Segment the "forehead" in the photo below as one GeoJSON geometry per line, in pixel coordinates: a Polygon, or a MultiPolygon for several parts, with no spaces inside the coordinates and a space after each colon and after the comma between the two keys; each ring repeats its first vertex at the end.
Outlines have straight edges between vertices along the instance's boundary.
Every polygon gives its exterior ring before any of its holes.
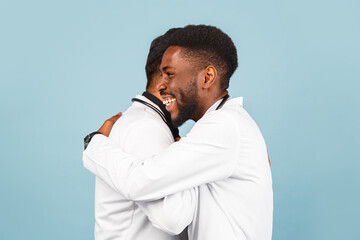
{"type": "Polygon", "coordinates": [[[185,67],[186,65],[190,65],[190,64],[185,58],[181,57],[181,52],[182,48],[178,46],[170,46],[165,52],[162,59],[161,65],[161,69],[167,67],[177,68],[181,67],[185,67]]]}

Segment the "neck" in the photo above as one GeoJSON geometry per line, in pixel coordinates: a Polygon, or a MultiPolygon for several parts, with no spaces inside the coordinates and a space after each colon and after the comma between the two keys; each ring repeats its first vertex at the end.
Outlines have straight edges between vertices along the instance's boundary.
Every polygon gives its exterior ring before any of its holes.
{"type": "Polygon", "coordinates": [[[218,101],[224,97],[228,94],[228,91],[226,89],[225,91],[221,93],[221,94],[214,98],[210,100],[205,101],[205,103],[201,106],[199,106],[199,108],[191,119],[195,121],[196,122],[203,117],[207,110],[218,101]]]}

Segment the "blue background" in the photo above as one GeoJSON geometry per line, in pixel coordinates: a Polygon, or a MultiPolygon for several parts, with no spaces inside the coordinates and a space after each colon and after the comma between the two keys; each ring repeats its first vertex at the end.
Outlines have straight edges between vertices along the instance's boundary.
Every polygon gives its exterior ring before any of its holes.
{"type": "MultiPolygon", "coordinates": [[[[173,27],[203,23],[217,26],[231,36],[237,47],[239,56],[239,67],[231,81],[230,90],[231,96],[244,96],[244,106],[257,122],[266,140],[272,162],[274,197],[274,224],[273,239],[360,239],[360,186],[360,128],[359,93],[360,87],[360,3],[354,0],[330,1],[259,1],[167,1],[163,0],[147,1],[20,1],[0,0],[0,7],[0,176],[0,239],[93,239],[94,177],[82,167],[83,137],[100,126],[105,119],[128,107],[132,97],[144,90],[145,82],[144,67],[149,46],[152,39],[173,27]]],[[[181,130],[184,135],[193,125],[188,122],[181,130]]]]}

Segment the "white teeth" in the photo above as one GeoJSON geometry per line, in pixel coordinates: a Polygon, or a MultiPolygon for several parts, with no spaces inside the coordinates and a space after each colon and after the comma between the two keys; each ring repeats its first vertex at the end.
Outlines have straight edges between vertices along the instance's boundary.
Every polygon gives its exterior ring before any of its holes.
{"type": "Polygon", "coordinates": [[[163,100],[163,104],[168,106],[168,105],[176,100],[175,98],[171,99],[168,99],[164,101],[163,100]]]}

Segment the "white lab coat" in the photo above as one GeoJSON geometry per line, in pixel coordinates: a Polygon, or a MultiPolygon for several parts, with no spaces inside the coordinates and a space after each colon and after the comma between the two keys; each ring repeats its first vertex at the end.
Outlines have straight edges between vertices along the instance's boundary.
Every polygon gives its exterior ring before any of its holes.
{"type": "Polygon", "coordinates": [[[194,240],[245,239],[270,240],[272,232],[273,198],[271,173],[269,165],[266,146],[261,133],[256,124],[242,106],[242,98],[229,99],[221,109],[215,110],[218,105],[219,101],[214,104],[194,126],[189,134],[160,153],[147,159],[140,159],[130,154],[126,154],[122,149],[116,146],[104,136],[100,135],[94,136],[83,156],[84,167],[99,177],[130,199],[138,201],[147,201],[156,199],[194,187],[199,186],[198,204],[196,204],[195,216],[189,228],[189,238],[194,240]]]}
{"type": "MultiPolygon", "coordinates": [[[[119,240],[142,240],[146,239],[153,240],[178,240],[180,237],[173,235],[180,233],[192,220],[196,202],[196,198],[194,190],[188,190],[151,202],[137,203],[126,198],[120,191],[116,191],[101,179],[96,176],[95,201],[95,239],[98,240],[114,239],[119,240]],[[153,224],[149,221],[148,216],[153,224]],[[186,209],[185,213],[182,209],[186,209]]],[[[174,140],[169,128],[155,111],[138,102],[134,102],[133,104],[114,125],[109,138],[116,146],[120,147],[126,152],[142,159],[152,156],[170,145],[174,140]]],[[[141,95],[136,97],[151,104],[159,109],[156,105],[146,98],[141,95]]]]}

